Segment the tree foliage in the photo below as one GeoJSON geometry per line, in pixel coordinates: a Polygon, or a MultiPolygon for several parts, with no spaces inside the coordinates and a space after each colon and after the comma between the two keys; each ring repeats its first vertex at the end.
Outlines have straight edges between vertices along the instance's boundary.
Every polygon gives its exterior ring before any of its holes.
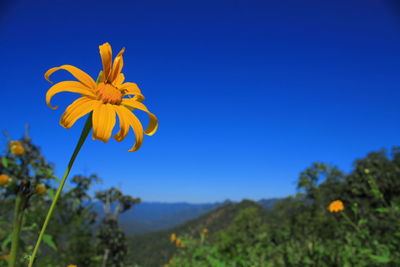
{"type": "Polygon", "coordinates": [[[299,191],[297,195],[280,200],[271,211],[266,211],[266,222],[263,215],[254,209],[245,209],[233,220],[230,226],[216,234],[217,238],[211,238],[203,243],[200,238],[187,236],[183,239],[187,246],[177,252],[168,266],[400,266],[400,150],[394,147],[390,154],[383,150],[368,154],[365,158],[355,161],[353,169],[348,175],[333,166],[318,162],[300,173],[297,186],[299,191]],[[334,199],[344,202],[344,211],[331,212],[326,208],[334,199]]]}

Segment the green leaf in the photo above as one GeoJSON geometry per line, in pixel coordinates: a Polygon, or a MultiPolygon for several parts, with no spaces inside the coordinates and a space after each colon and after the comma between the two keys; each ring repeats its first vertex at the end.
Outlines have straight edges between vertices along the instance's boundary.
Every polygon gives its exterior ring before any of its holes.
{"type": "Polygon", "coordinates": [[[53,240],[51,235],[47,234],[44,234],[43,237],[43,241],[48,245],[55,250],[57,250],[57,248],[53,240]]]}
{"type": "Polygon", "coordinates": [[[2,165],[6,168],[8,168],[8,159],[6,157],[2,157],[2,165]]]}
{"type": "Polygon", "coordinates": [[[6,251],[7,249],[7,245],[11,242],[12,238],[12,234],[11,232],[3,242],[2,241],[1,247],[2,251],[6,251]]]}
{"type": "Polygon", "coordinates": [[[366,219],[361,219],[358,221],[358,225],[361,226],[368,222],[366,219]]]}
{"type": "Polygon", "coordinates": [[[389,255],[380,255],[382,256],[374,255],[370,255],[370,258],[379,263],[386,263],[390,262],[390,258],[389,255]]]}
{"type": "Polygon", "coordinates": [[[388,213],[389,211],[389,209],[387,208],[376,208],[375,211],[382,213],[388,213]]]}

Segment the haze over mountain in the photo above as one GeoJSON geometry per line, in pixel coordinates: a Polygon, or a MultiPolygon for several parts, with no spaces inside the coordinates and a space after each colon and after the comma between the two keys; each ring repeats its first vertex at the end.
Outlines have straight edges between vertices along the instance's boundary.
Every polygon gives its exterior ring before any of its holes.
{"type": "MultiPolygon", "coordinates": [[[[222,202],[197,204],[193,204],[184,202],[173,203],[153,202],[143,202],[136,205],[130,210],[123,214],[119,218],[119,224],[128,236],[138,235],[167,229],[183,224],[190,220],[195,219],[226,204],[235,203],[229,200],[222,202]]],[[[271,199],[261,199],[257,203],[269,210],[280,199],[273,198],[271,199]]],[[[99,213],[103,213],[101,205],[95,205],[95,208],[99,213]]]]}

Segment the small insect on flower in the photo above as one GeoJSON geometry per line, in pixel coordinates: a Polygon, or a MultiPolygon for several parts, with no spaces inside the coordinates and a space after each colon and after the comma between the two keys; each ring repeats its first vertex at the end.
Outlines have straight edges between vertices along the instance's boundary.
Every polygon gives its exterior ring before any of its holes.
{"type": "Polygon", "coordinates": [[[25,150],[21,142],[17,141],[11,141],[10,144],[10,149],[11,153],[17,156],[20,156],[24,154],[25,150]]]}
{"type": "Polygon", "coordinates": [[[0,177],[0,185],[4,185],[10,182],[11,180],[9,176],[5,174],[1,174],[0,177]]]}
{"type": "Polygon", "coordinates": [[[333,201],[329,204],[328,209],[331,213],[335,212],[339,212],[344,210],[344,206],[342,201],[340,200],[336,200],[334,201],[333,201]]]}
{"type": "Polygon", "coordinates": [[[173,242],[176,240],[176,234],[174,233],[173,232],[170,236],[170,241],[173,242]]]}
{"type": "Polygon", "coordinates": [[[44,195],[46,192],[46,187],[44,185],[40,184],[38,184],[35,189],[36,193],[39,195],[44,195]]]}
{"type": "Polygon", "coordinates": [[[133,147],[128,151],[135,151],[139,149],[143,141],[143,134],[149,135],[153,135],[156,131],[158,127],[158,121],[155,115],[150,112],[143,103],[144,97],[141,91],[135,83],[128,82],[124,83],[125,77],[121,71],[124,64],[122,56],[125,50],[124,48],[119,52],[112,63],[112,49],[109,42],[99,46],[103,69],[97,83],[87,74],[81,70],[71,65],[64,65],[50,69],[45,74],[45,78],[50,82],[49,77],[56,71],[62,69],[71,73],[79,81],[65,81],[57,83],[48,90],[46,96],[46,102],[49,107],[53,109],[58,108],[51,106],[50,101],[55,94],[62,92],[72,92],[82,95],[70,105],[67,108],[61,118],[60,123],[62,126],[68,129],[80,118],[92,112],[93,139],[100,140],[106,143],[111,136],[114,127],[116,123],[116,116],[118,116],[120,129],[118,133],[114,135],[114,139],[119,142],[124,140],[131,127],[135,135],[136,141],[133,147]],[[134,110],[140,110],[146,112],[149,116],[150,121],[146,130],[144,131],[141,123],[137,117],[131,112],[134,110]]]}

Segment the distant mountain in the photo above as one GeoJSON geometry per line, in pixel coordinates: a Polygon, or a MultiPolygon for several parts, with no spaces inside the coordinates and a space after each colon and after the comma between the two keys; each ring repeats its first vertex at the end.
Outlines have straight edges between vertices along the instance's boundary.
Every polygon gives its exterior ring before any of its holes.
{"type": "Polygon", "coordinates": [[[173,227],[200,216],[224,204],[225,203],[210,203],[202,204],[178,203],[147,202],[146,202],[144,202],[136,205],[130,210],[119,216],[119,223],[124,232],[129,236],[153,232],[173,227]]]}
{"type": "MultiPolygon", "coordinates": [[[[224,202],[197,204],[192,204],[183,202],[177,203],[147,202],[139,203],[119,217],[119,223],[121,227],[128,236],[133,236],[168,229],[183,224],[188,221],[199,217],[204,214],[224,205],[228,204],[232,204],[236,203],[229,200],[224,202]]],[[[256,202],[267,209],[271,209],[279,199],[275,198],[271,199],[263,199],[256,202]]],[[[100,203],[96,203],[94,207],[101,217],[104,212],[100,203]]]]}
{"type": "Polygon", "coordinates": [[[254,207],[260,210],[260,213],[266,215],[267,211],[261,204],[250,200],[245,200],[239,203],[227,202],[223,205],[218,207],[211,211],[197,218],[180,225],[167,230],[131,237],[129,240],[130,245],[129,262],[138,264],[141,266],[161,266],[169,260],[175,252],[176,248],[169,240],[171,233],[175,233],[179,236],[185,234],[189,234],[196,237],[202,229],[207,228],[211,239],[213,234],[227,227],[238,214],[242,210],[250,207],[254,207]]]}
{"type": "Polygon", "coordinates": [[[268,199],[262,199],[256,202],[258,203],[262,206],[268,210],[272,209],[278,201],[283,200],[280,198],[272,198],[268,199]]]}

